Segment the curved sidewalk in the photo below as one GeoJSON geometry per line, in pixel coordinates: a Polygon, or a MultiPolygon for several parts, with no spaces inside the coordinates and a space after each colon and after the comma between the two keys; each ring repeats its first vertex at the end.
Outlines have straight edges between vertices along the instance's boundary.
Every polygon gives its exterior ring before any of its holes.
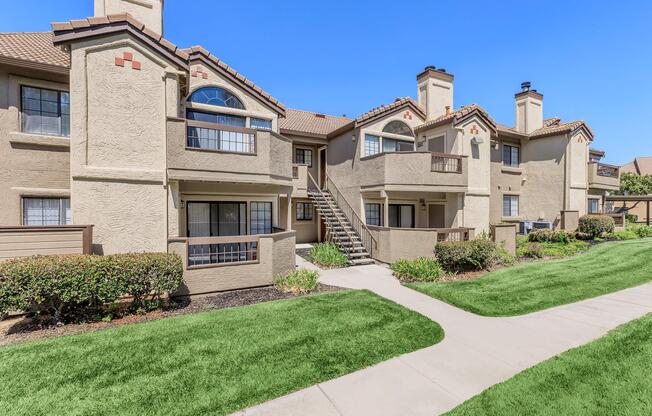
{"type": "Polygon", "coordinates": [[[489,318],[472,314],[403,286],[393,277],[389,269],[376,265],[322,271],[320,282],[355,289],[366,289],[430,318],[440,324],[445,330],[445,338],[439,344],[401,356],[236,413],[240,416],[259,415],[333,416],[390,415],[435,415],[449,410],[491,386],[510,378],[523,370],[572,348],[585,344],[606,334],[617,326],[652,312],[652,283],[591,299],[522,316],[505,318],[489,318]]]}

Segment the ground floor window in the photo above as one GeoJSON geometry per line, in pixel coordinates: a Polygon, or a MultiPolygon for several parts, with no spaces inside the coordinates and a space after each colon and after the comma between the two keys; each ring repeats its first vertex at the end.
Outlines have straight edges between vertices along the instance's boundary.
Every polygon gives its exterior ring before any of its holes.
{"type": "Polygon", "coordinates": [[[30,226],[65,225],[72,223],[71,219],[70,198],[28,198],[26,197],[22,199],[23,211],[23,225],[30,226]]]}
{"type": "Polygon", "coordinates": [[[383,225],[383,213],[382,204],[376,203],[365,203],[365,210],[366,224],[370,225],[381,226],[383,225]]]}
{"type": "Polygon", "coordinates": [[[591,214],[598,214],[599,212],[599,199],[590,198],[589,200],[588,198],[588,213],[591,214]]]}
{"type": "Polygon", "coordinates": [[[296,202],[296,221],[311,221],[313,218],[313,204],[304,202],[296,202]]]}
{"type": "Polygon", "coordinates": [[[415,209],[414,205],[391,204],[388,206],[389,210],[389,227],[406,228],[415,228],[415,209]]]}
{"type": "Polygon", "coordinates": [[[503,195],[503,217],[517,217],[519,214],[519,195],[503,195]]]}
{"type": "Polygon", "coordinates": [[[250,202],[250,210],[251,226],[250,234],[254,235],[261,234],[272,234],[272,202],[250,202]]]}

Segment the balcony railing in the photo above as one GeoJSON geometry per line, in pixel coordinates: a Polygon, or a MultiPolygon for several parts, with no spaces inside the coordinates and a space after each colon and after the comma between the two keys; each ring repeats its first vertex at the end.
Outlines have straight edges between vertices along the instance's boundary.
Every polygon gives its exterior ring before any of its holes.
{"type": "Polygon", "coordinates": [[[471,232],[474,230],[470,228],[440,228],[435,230],[437,233],[437,242],[454,241],[469,241],[471,238],[471,232]]]}
{"type": "Polygon", "coordinates": [[[256,235],[251,235],[247,236],[207,237],[187,238],[187,263],[189,269],[193,268],[220,265],[229,265],[258,262],[260,257],[259,252],[259,245],[260,237],[256,235]]]}
{"type": "Polygon", "coordinates": [[[611,165],[609,165],[601,163],[597,163],[597,174],[598,176],[614,178],[618,178],[619,176],[619,167],[611,165]]]}
{"type": "Polygon", "coordinates": [[[462,173],[462,157],[457,155],[446,154],[433,152],[432,155],[431,171],[435,172],[439,172],[462,173]]]}
{"type": "Polygon", "coordinates": [[[256,130],[242,127],[187,120],[187,147],[193,149],[197,149],[221,152],[252,154],[256,154],[256,130]]]}

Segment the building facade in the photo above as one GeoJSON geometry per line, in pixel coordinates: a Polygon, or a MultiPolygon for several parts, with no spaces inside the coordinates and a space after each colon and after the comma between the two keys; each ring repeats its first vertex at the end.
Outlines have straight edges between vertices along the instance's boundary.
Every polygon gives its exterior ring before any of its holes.
{"type": "Polygon", "coordinates": [[[407,97],[374,109],[354,119],[289,109],[203,47],[179,48],[163,37],[163,0],[95,0],[95,17],[54,24],[52,33],[0,33],[0,188],[0,226],[93,225],[93,251],[97,254],[150,251],[179,253],[184,260],[187,293],[193,294],[269,284],[275,276],[294,269],[295,243],[335,240],[355,263],[372,257],[383,262],[430,253],[438,240],[471,238],[498,223],[544,220],[559,228],[564,212],[601,212],[605,193],[618,187],[618,169],[602,164],[589,148],[594,136],[585,122],[543,118],[543,95],[524,84],[515,97],[515,127],[497,124],[479,105],[453,107],[454,75],[430,66],[416,76],[417,100],[407,97]]]}

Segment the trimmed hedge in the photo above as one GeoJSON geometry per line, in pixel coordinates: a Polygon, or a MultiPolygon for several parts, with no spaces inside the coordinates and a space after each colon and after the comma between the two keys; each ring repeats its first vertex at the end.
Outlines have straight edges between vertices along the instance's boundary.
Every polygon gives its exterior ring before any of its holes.
{"type": "Polygon", "coordinates": [[[487,238],[476,238],[478,239],[467,241],[462,241],[442,242],[437,244],[434,251],[437,261],[445,270],[454,272],[463,271],[488,269],[496,262],[497,249],[495,243],[487,238]]]}
{"type": "Polygon", "coordinates": [[[433,282],[438,280],[444,273],[442,268],[436,260],[429,258],[422,257],[414,260],[401,259],[391,264],[391,269],[394,275],[402,282],[433,282]]]}
{"type": "Polygon", "coordinates": [[[580,233],[589,235],[593,238],[600,237],[604,234],[613,232],[615,227],[614,219],[612,217],[604,215],[585,215],[580,217],[578,231],[580,233]]]}
{"type": "Polygon", "coordinates": [[[176,291],[183,283],[183,267],[181,258],[177,255],[165,253],[139,253],[102,256],[83,255],[37,256],[11,260],[0,263],[0,316],[12,310],[49,314],[56,323],[61,322],[64,315],[77,317],[86,311],[100,308],[105,305],[114,302],[122,296],[132,297],[132,307],[141,308],[148,296],[158,301],[163,295],[176,291]]]}
{"type": "Polygon", "coordinates": [[[569,243],[575,240],[575,233],[571,233],[561,230],[532,230],[528,235],[528,241],[541,243],[542,242],[565,243],[569,243]]]}

